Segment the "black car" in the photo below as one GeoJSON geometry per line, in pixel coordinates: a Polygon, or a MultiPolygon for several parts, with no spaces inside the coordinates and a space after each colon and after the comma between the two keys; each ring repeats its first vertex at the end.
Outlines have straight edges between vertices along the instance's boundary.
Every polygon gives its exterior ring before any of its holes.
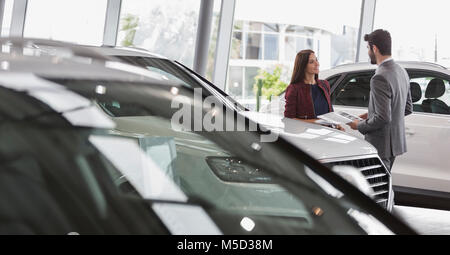
{"type": "MultiPolygon", "coordinates": [[[[396,218],[339,176],[282,138],[272,143],[260,144],[260,138],[267,130],[218,132],[203,130],[189,132],[189,125],[179,130],[172,124],[173,116],[180,110],[172,106],[177,99],[189,106],[200,107],[201,117],[210,116],[212,109],[203,105],[204,96],[196,99],[193,87],[172,83],[143,73],[138,74],[96,64],[87,64],[49,57],[5,56],[1,57],[8,67],[0,77],[2,134],[0,155],[3,160],[0,179],[3,199],[1,229],[4,233],[107,234],[111,233],[234,234],[414,234],[413,230],[396,218]]],[[[222,117],[224,126],[231,122],[249,128],[253,123],[247,119],[240,123],[237,114],[225,115],[228,105],[214,108],[214,119],[222,117]]],[[[190,121],[184,117],[183,125],[190,121]]]]}

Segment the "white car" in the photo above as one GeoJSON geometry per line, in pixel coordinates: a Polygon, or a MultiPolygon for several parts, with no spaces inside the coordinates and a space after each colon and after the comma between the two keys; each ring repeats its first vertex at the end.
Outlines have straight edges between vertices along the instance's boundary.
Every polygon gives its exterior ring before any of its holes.
{"type": "MultiPolygon", "coordinates": [[[[398,63],[406,69],[410,77],[410,82],[414,113],[405,118],[407,143],[407,153],[397,157],[392,170],[392,175],[395,194],[395,201],[400,204],[443,209],[450,209],[450,107],[450,70],[436,64],[421,62],[406,62],[398,61],[398,63]]],[[[321,71],[320,78],[330,81],[332,96],[332,103],[335,111],[340,110],[357,115],[367,112],[370,88],[370,80],[377,66],[366,63],[358,63],[339,66],[329,70],[321,71]]],[[[284,92],[280,96],[279,104],[267,106],[263,111],[279,114],[284,114],[284,92]]],[[[363,138],[359,132],[347,128],[346,131],[350,134],[363,138]]]]}

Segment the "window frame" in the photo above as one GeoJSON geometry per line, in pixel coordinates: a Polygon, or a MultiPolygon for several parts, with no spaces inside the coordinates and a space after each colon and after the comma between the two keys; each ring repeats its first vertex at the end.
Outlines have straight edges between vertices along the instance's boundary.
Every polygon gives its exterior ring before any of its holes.
{"type": "MultiPolygon", "coordinates": [[[[358,71],[342,73],[330,76],[330,78],[326,78],[326,80],[333,78],[338,75],[342,75],[334,84],[330,84],[331,88],[331,99],[332,105],[340,106],[344,107],[348,107],[367,108],[367,107],[356,106],[350,105],[335,105],[336,95],[335,91],[342,89],[349,77],[354,77],[363,74],[367,74],[371,72],[375,75],[375,70],[361,70],[363,71],[358,71]]],[[[409,80],[422,77],[430,77],[439,78],[450,82],[450,75],[437,71],[424,69],[412,68],[405,68],[409,76],[409,80]]],[[[422,112],[414,111],[413,114],[433,115],[444,116],[450,116],[446,114],[434,113],[422,112]]]]}
{"type": "MultiPolygon", "coordinates": [[[[410,80],[419,78],[428,77],[438,78],[449,82],[450,84],[450,75],[447,75],[436,71],[420,69],[406,69],[407,72],[410,80]]],[[[429,115],[446,116],[450,116],[450,114],[436,113],[427,112],[419,111],[415,111],[412,113],[416,114],[429,115]]],[[[447,93],[447,91],[444,92],[447,93]]]]}
{"type": "Polygon", "coordinates": [[[341,74],[342,76],[335,82],[336,86],[332,86],[331,93],[331,102],[333,106],[337,106],[352,107],[362,108],[366,108],[368,107],[350,105],[336,104],[335,104],[337,97],[336,91],[340,91],[349,79],[354,78],[361,75],[373,73],[372,76],[375,74],[375,70],[363,70],[365,71],[350,72],[341,74]]]}

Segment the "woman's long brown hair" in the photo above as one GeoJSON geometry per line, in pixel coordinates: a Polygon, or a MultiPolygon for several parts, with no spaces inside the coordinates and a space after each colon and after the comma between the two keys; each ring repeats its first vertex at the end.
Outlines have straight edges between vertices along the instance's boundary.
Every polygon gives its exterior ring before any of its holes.
{"type": "MultiPolygon", "coordinates": [[[[309,61],[309,58],[310,54],[315,54],[315,52],[311,50],[303,50],[299,52],[298,52],[296,56],[293,73],[292,75],[291,82],[289,83],[293,84],[301,82],[304,82],[305,77],[305,73],[306,67],[309,61]]],[[[315,77],[316,81],[318,79],[318,75],[316,73],[315,77]]]]}

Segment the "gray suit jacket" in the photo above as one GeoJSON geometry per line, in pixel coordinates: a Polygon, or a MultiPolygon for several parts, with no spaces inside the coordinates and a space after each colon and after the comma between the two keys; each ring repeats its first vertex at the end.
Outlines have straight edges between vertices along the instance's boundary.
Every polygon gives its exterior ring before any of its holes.
{"type": "Polygon", "coordinates": [[[377,149],[378,153],[381,158],[388,158],[402,154],[407,151],[406,144],[404,116],[408,115],[412,113],[412,106],[409,77],[405,69],[400,66],[393,60],[388,60],[380,65],[377,69],[375,74],[370,81],[370,96],[368,110],[368,118],[358,124],[358,131],[365,135],[365,139],[377,149]]]}

